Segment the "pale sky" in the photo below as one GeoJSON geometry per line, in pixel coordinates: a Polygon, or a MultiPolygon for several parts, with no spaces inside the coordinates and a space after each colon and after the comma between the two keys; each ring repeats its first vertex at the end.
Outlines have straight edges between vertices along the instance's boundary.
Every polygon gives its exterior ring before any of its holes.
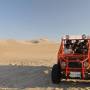
{"type": "Polygon", "coordinates": [[[43,38],[48,38],[52,40],[58,40],[62,35],[67,34],[73,34],[78,35],[76,34],[81,34],[85,33],[86,34],[90,34],[90,0],[0,0],[0,39],[32,39],[43,38]]]}

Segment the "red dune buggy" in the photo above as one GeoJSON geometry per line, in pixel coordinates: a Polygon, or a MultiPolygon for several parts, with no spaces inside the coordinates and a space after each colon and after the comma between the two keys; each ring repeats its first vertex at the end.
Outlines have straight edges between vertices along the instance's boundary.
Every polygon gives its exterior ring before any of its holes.
{"type": "Polygon", "coordinates": [[[59,82],[63,79],[81,79],[85,80],[90,79],[90,37],[85,35],[84,33],[83,35],[79,36],[71,36],[67,35],[62,38],[61,41],[60,48],[58,52],[58,57],[57,64],[54,65],[52,69],[51,76],[52,82],[55,84],[61,83],[59,82]]]}

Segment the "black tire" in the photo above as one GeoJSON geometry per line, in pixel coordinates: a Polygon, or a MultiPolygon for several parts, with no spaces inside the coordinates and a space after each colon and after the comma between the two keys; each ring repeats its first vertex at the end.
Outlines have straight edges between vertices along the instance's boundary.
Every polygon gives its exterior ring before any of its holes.
{"type": "Polygon", "coordinates": [[[55,64],[52,69],[51,75],[52,83],[57,84],[59,84],[61,80],[61,72],[60,68],[58,64],[55,64]]]}
{"type": "Polygon", "coordinates": [[[86,80],[90,80],[90,74],[86,73],[85,74],[85,78],[86,80]]]}

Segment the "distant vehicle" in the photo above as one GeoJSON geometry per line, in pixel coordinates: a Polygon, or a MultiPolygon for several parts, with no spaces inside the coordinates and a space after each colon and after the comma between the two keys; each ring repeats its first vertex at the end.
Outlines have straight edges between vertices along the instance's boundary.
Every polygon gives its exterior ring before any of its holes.
{"type": "Polygon", "coordinates": [[[90,79],[90,37],[85,35],[84,33],[83,35],[79,36],[71,36],[67,35],[62,38],[61,41],[60,48],[58,52],[58,57],[57,64],[53,65],[52,71],[51,74],[51,78],[53,83],[56,84],[61,83],[59,82],[63,79],[81,79],[85,80],[86,79],[90,79]]]}

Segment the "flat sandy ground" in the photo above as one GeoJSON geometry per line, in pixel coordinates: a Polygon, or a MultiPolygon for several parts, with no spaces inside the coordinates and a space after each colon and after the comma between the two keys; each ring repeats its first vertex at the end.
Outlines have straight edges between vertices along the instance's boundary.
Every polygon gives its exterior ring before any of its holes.
{"type": "Polygon", "coordinates": [[[73,81],[63,81],[58,85],[56,85],[52,84],[51,79],[51,69],[54,63],[55,64],[57,61],[57,52],[59,48],[59,44],[58,44],[54,42],[50,42],[46,40],[32,41],[25,41],[7,40],[0,40],[0,90],[90,90],[90,82],[76,82],[75,80],[73,81]]]}

